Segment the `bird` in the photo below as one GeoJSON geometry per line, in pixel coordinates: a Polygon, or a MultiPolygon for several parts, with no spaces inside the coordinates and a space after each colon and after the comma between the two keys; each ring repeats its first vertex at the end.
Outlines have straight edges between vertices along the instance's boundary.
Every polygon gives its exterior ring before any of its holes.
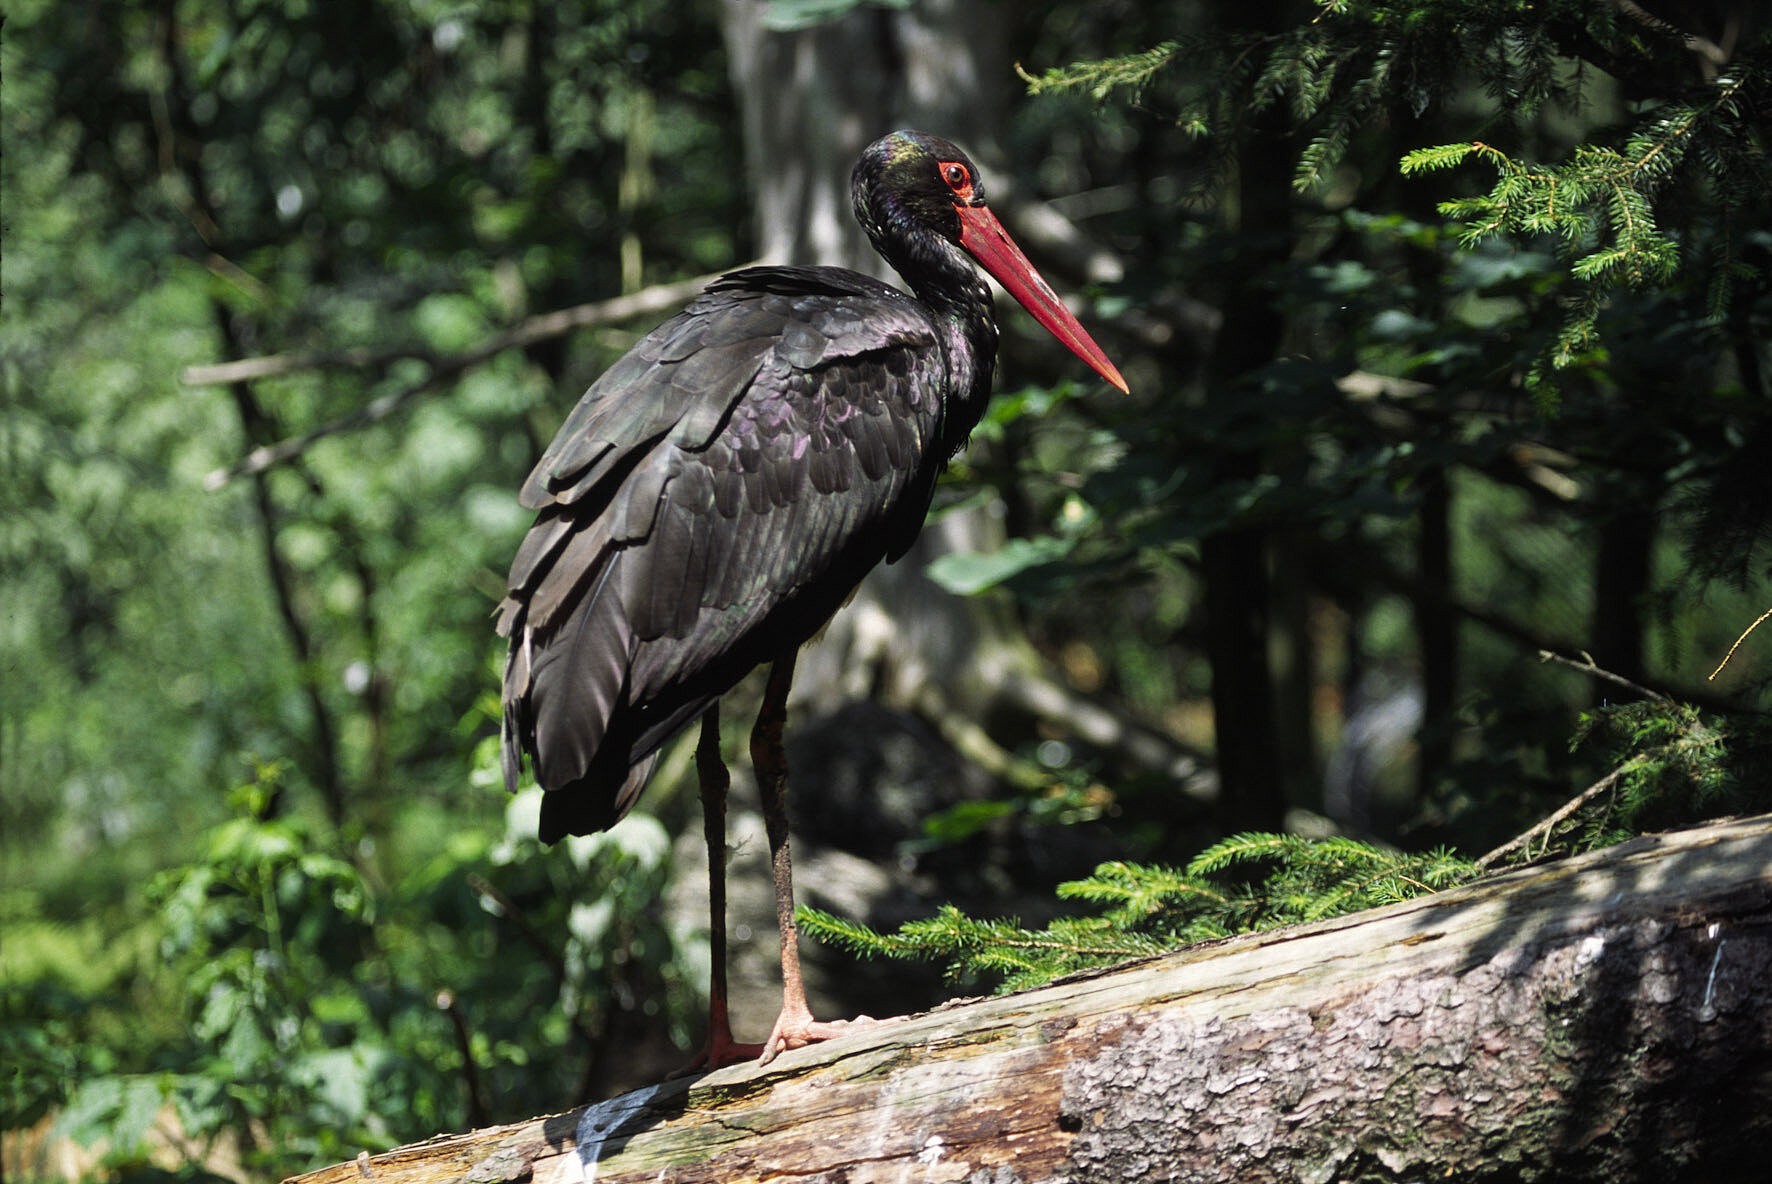
{"type": "Polygon", "coordinates": [[[725,274],[608,368],[584,393],[520,489],[519,503],[537,516],[514,556],[496,630],[509,641],[502,690],[501,754],[505,785],[516,790],[525,761],[543,790],[538,837],[547,842],[613,827],[635,804],[665,742],[698,719],[697,766],[709,856],[712,965],[708,1042],[694,1064],[711,1068],[812,1043],[882,1021],[814,1021],[800,976],[788,836],[783,725],[796,656],[876,565],[902,558],[918,535],[946,462],[963,447],[989,402],[998,336],[985,269],[1052,334],[1122,393],[1127,382],[1020,250],[988,206],[979,170],[960,148],[938,136],[902,129],[870,143],[851,171],[852,207],[871,243],[911,291],[838,267],[755,266],[725,274]],[[724,821],[729,775],[719,750],[719,699],[751,671],[771,665],[749,750],[765,813],[781,943],[783,1006],[767,1041],[758,1047],[733,1040],[725,1003],[724,821]]]}

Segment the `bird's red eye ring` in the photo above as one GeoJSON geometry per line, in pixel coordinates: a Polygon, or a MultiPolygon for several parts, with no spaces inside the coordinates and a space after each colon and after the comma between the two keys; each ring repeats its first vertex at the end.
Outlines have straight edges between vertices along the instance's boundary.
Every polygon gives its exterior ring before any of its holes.
{"type": "Polygon", "coordinates": [[[943,180],[958,199],[970,202],[973,198],[973,183],[970,171],[963,163],[951,162],[940,162],[939,168],[943,180]]]}

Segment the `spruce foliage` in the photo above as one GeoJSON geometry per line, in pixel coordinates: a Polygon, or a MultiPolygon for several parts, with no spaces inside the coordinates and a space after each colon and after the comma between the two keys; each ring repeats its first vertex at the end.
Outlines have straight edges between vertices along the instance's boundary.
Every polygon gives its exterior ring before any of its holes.
{"type": "Polygon", "coordinates": [[[1685,824],[1693,819],[1772,809],[1772,727],[1759,715],[1722,716],[1705,713],[1690,705],[1656,699],[1610,705],[1584,716],[1573,744],[1605,747],[1618,760],[1589,809],[1570,823],[1569,844],[1578,849],[1596,849],[1640,834],[1685,824]]]}
{"type": "Polygon", "coordinates": [[[1493,870],[1553,856],[1594,851],[1645,833],[1690,825],[1722,815],[1772,810],[1772,727],[1759,715],[1717,716],[1657,697],[1606,706],[1584,715],[1571,747],[1599,750],[1611,770],[1575,798],[1506,845],[1474,861],[1446,847],[1413,853],[1350,837],[1253,832],[1230,835],[1199,852],[1184,868],[1116,861],[1102,863],[1085,879],[1061,883],[1055,894],[1085,910],[1034,930],[1013,919],[975,919],[951,905],[888,934],[807,906],[798,912],[805,933],[861,956],[941,961],[951,981],[995,979],[1000,993],[1040,986],[1064,975],[1167,952],[1189,944],[1328,918],[1399,902],[1473,881],[1493,870]]]}
{"type": "Polygon", "coordinates": [[[1404,900],[1471,880],[1479,873],[1474,864],[1444,849],[1412,854],[1349,838],[1314,839],[1288,834],[1247,833],[1230,836],[1199,853],[1184,869],[1115,861],[1100,864],[1091,876],[1057,886],[1061,900],[1084,902],[1089,913],[1058,918],[1040,930],[1023,927],[1018,921],[973,919],[949,904],[932,917],[908,923],[892,934],[804,906],[797,913],[805,933],[860,955],[943,961],[951,980],[997,975],[1002,992],[1037,986],[1065,974],[1161,953],[1183,945],[1329,917],[1404,900]]]}
{"type": "Polygon", "coordinates": [[[1531,4],[1397,0],[1321,0],[1317,18],[1279,30],[1215,30],[1138,53],[1056,68],[1028,79],[1031,93],[1076,92],[1101,100],[1120,93],[1151,108],[1169,107],[1178,126],[1198,137],[1215,160],[1262,109],[1282,106],[1305,146],[1296,154],[1295,187],[1304,194],[1329,179],[1367,127],[1419,118],[1477,84],[1491,102],[1481,139],[1417,148],[1399,161],[1405,176],[1477,164],[1495,171],[1489,190],[1441,202],[1440,211],[1460,223],[1466,247],[1500,234],[1522,246],[1551,245],[1561,260],[1567,289],[1557,295],[1560,322],[1523,379],[1545,410],[1555,402],[1555,373],[1603,350],[1600,316],[1616,294],[1667,284],[1680,273],[1705,296],[1713,321],[1730,315],[1738,284],[1757,275],[1743,255],[1744,216],[1772,184],[1761,128],[1772,96],[1772,49],[1763,43],[1706,75],[1694,39],[1637,7],[1557,0],[1531,4]],[[1595,141],[1561,150],[1543,128],[1560,110],[1575,107],[1603,73],[1639,95],[1625,120],[1595,141]],[[1166,96],[1161,89],[1186,64],[1193,83],[1166,96]]]}

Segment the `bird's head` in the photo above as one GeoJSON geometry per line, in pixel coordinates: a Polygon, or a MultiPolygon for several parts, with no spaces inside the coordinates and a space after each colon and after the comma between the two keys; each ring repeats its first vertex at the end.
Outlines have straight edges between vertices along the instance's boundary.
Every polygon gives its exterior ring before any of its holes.
{"type": "Polygon", "coordinates": [[[912,227],[929,230],[958,245],[962,229],[958,205],[985,206],[984,184],[970,158],[957,146],[943,138],[903,129],[880,138],[865,149],[852,174],[852,193],[856,214],[877,244],[882,235],[896,229],[901,236],[912,227]]]}
{"type": "Polygon", "coordinates": [[[1125,380],[1021,251],[986,204],[983,180],[970,158],[952,142],[924,133],[902,129],[879,139],[865,149],[852,174],[852,198],[856,216],[876,248],[916,289],[938,275],[962,279],[975,274],[967,257],[987,270],[1038,322],[1112,384],[1125,392],[1125,380]]]}

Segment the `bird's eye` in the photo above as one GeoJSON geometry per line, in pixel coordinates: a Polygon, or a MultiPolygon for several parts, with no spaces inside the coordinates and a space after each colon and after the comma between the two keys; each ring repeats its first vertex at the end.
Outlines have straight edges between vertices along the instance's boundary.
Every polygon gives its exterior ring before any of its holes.
{"type": "Polygon", "coordinates": [[[973,183],[970,172],[965,165],[958,162],[942,162],[939,166],[942,178],[957,198],[967,201],[973,200],[973,183]]]}

